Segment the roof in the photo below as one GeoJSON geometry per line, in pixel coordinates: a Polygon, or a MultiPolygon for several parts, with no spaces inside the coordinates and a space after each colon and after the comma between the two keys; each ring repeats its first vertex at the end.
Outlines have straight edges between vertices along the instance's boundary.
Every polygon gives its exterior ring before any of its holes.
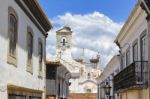
{"type": "Polygon", "coordinates": [[[68,71],[69,72],[71,73],[71,77],[74,78],[78,78],[80,74],[78,73],[80,73],[79,68],[83,65],[71,59],[69,59],[63,58],[63,59],[56,57],[55,57],[51,59],[46,61],[46,64],[49,65],[57,65],[65,67],[68,71]]]}
{"type": "Polygon", "coordinates": [[[75,59],[76,62],[83,63],[83,59],[75,59]]]}
{"type": "Polygon", "coordinates": [[[17,2],[21,3],[23,1],[28,8],[38,22],[47,33],[52,27],[52,25],[45,14],[38,2],[38,0],[22,0],[22,1],[20,0],[14,0],[17,2]]]}
{"type": "Polygon", "coordinates": [[[56,65],[60,65],[60,63],[61,65],[60,60],[56,59],[52,60],[47,60],[46,63],[47,65],[51,64],[56,65]]]}
{"type": "Polygon", "coordinates": [[[29,8],[33,14],[34,16],[35,14],[35,17],[39,22],[45,30],[47,33],[52,27],[52,25],[43,11],[38,2],[38,0],[23,0],[29,8]]]}
{"type": "Polygon", "coordinates": [[[55,32],[58,33],[72,33],[71,28],[66,26],[61,29],[55,32]]]}
{"type": "Polygon", "coordinates": [[[97,85],[97,82],[93,80],[87,79],[89,80],[86,80],[79,82],[80,85],[86,83],[88,83],[89,82],[94,84],[97,85]]]}
{"type": "MultiPolygon", "coordinates": [[[[115,68],[116,67],[112,67],[114,66],[110,64],[115,62],[116,64],[116,61],[120,62],[119,57],[120,59],[120,55],[116,55],[112,57],[107,64],[104,69],[100,76],[99,76],[96,78],[97,80],[101,78],[101,77],[105,75],[106,76],[105,74],[109,72],[107,71],[111,71],[111,68],[115,68]]],[[[119,68],[119,67],[118,66],[118,68],[119,68]]]]}
{"type": "Polygon", "coordinates": [[[123,26],[117,36],[115,40],[113,41],[116,43],[118,43],[118,40],[123,32],[126,28],[130,22],[133,16],[137,10],[140,4],[140,1],[138,1],[131,13],[123,26]]]}

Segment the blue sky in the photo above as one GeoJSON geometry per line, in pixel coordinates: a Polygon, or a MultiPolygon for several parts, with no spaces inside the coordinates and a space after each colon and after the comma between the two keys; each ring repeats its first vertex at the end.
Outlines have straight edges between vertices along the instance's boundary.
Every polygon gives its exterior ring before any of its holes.
{"type": "Polygon", "coordinates": [[[40,4],[46,13],[49,18],[52,18],[58,15],[62,15],[66,13],[66,12],[70,12],[74,14],[85,14],[90,13],[94,11],[97,11],[102,13],[106,15],[112,19],[113,20],[117,22],[121,22],[125,21],[131,10],[137,1],[138,0],[39,0],[40,4]]]}
{"type": "Polygon", "coordinates": [[[73,32],[72,44],[73,42],[72,55],[75,58],[81,58],[83,47],[85,50],[85,56],[87,60],[91,58],[97,57],[96,56],[98,52],[100,52],[101,58],[101,63],[100,63],[102,67],[105,67],[108,62],[114,55],[118,54],[118,48],[115,43],[114,45],[114,40],[116,36],[127,19],[137,1],[138,0],[39,0],[39,2],[43,9],[46,14],[52,23],[53,27],[53,28],[49,33],[49,35],[47,39],[47,57],[48,59],[55,55],[56,51],[56,32],[57,30],[63,28],[61,27],[67,26],[71,27],[71,28],[73,32]]]}

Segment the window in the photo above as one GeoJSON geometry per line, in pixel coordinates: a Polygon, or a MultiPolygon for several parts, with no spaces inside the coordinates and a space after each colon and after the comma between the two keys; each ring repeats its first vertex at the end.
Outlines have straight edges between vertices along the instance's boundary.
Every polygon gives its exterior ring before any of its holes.
{"type": "Polygon", "coordinates": [[[28,32],[27,41],[28,39],[27,44],[27,52],[28,50],[27,55],[27,71],[33,72],[32,71],[32,61],[33,47],[33,36],[31,32],[28,32]]]}
{"type": "Polygon", "coordinates": [[[130,49],[128,49],[126,53],[126,66],[129,66],[130,62],[130,49]]]}
{"type": "Polygon", "coordinates": [[[122,57],[122,69],[124,69],[126,67],[125,62],[125,54],[123,54],[122,57]]]}
{"type": "Polygon", "coordinates": [[[65,42],[66,43],[64,38],[63,41],[63,46],[65,46],[65,42]]]}
{"type": "Polygon", "coordinates": [[[43,42],[39,41],[39,76],[42,76],[42,66],[43,54],[43,48],[42,43],[43,42]]]}
{"type": "Polygon", "coordinates": [[[56,65],[46,65],[46,79],[56,80],[54,79],[56,79],[57,67],[56,65]]]}
{"type": "Polygon", "coordinates": [[[59,82],[58,87],[58,94],[60,98],[61,92],[61,87],[60,89],[61,86],[59,82]]]}
{"type": "Polygon", "coordinates": [[[15,95],[9,94],[9,95],[8,99],[26,99],[26,96],[19,95],[15,95]]]}
{"type": "Polygon", "coordinates": [[[91,77],[91,74],[89,72],[88,74],[88,79],[92,78],[91,77]]]}
{"type": "MultiPolygon", "coordinates": [[[[141,61],[146,61],[147,61],[147,56],[148,50],[147,46],[148,47],[147,42],[146,38],[147,40],[146,35],[146,29],[143,34],[142,32],[141,40],[140,38],[141,46],[141,61]]],[[[142,72],[138,77],[139,77],[138,81],[141,81],[145,79],[146,81],[147,77],[147,75],[146,77],[143,73],[147,72],[148,69],[147,66],[145,66],[144,62],[142,62],[142,64],[140,65],[142,65],[140,69],[140,73],[142,70],[143,74],[142,72]]]]}
{"type": "Polygon", "coordinates": [[[83,76],[83,75],[84,70],[82,66],[81,68],[80,75],[83,76]]]}
{"type": "Polygon", "coordinates": [[[145,58],[146,54],[146,36],[143,36],[141,39],[141,61],[146,61],[146,56],[145,58]]]}
{"type": "Polygon", "coordinates": [[[92,92],[91,89],[87,89],[87,93],[91,93],[92,92]]]}
{"type": "Polygon", "coordinates": [[[67,41],[66,37],[62,37],[61,41],[62,45],[62,46],[66,46],[67,41]]]}
{"type": "Polygon", "coordinates": [[[17,34],[18,30],[17,31],[18,27],[18,19],[17,15],[15,11],[12,7],[9,7],[9,14],[8,18],[9,16],[8,25],[8,33],[9,37],[8,35],[9,41],[9,45],[8,56],[9,54],[8,58],[8,62],[12,64],[16,65],[16,49],[17,45],[18,33],[17,34]]]}
{"type": "Polygon", "coordinates": [[[12,13],[10,16],[10,19],[9,23],[10,21],[9,26],[9,55],[13,57],[17,56],[16,55],[16,50],[17,36],[17,21],[14,15],[12,13]]]}
{"type": "Polygon", "coordinates": [[[138,43],[135,43],[133,46],[133,61],[138,61],[138,43]]]}
{"type": "Polygon", "coordinates": [[[41,99],[41,97],[31,96],[21,95],[17,95],[9,94],[9,98],[7,99],[41,99]]]}
{"type": "Polygon", "coordinates": [[[43,99],[40,97],[30,96],[29,99],[43,99]]]}

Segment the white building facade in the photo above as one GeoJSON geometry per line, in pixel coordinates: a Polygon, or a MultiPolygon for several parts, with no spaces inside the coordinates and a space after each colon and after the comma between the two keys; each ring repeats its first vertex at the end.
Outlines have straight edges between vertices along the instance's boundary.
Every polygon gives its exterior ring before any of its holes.
{"type": "Polygon", "coordinates": [[[72,59],[71,53],[72,45],[72,33],[71,28],[67,27],[65,27],[57,31],[56,32],[57,43],[56,46],[56,54],[53,58],[53,59],[48,60],[48,64],[47,68],[51,68],[52,66],[56,68],[55,73],[55,78],[51,77],[49,77],[53,71],[47,71],[47,79],[46,83],[47,87],[46,86],[47,92],[47,98],[50,99],[69,99],[69,86],[71,85],[70,80],[70,79],[74,79],[78,78],[80,74],[80,70],[78,69],[83,65],[79,63],[72,59]]]}
{"type": "Polygon", "coordinates": [[[115,94],[114,89],[114,84],[113,80],[115,75],[119,72],[120,66],[120,57],[121,56],[117,55],[113,57],[108,63],[101,74],[97,79],[97,83],[98,87],[97,90],[98,88],[98,99],[108,99],[106,98],[111,99],[120,99],[119,95],[115,94]],[[111,89],[110,87],[110,94],[108,97],[106,94],[104,88],[106,84],[107,81],[108,85],[110,85],[111,89]]]}
{"type": "Polygon", "coordinates": [[[115,81],[114,88],[115,92],[119,94],[121,97],[121,99],[149,99],[149,80],[148,82],[149,74],[149,59],[150,55],[149,46],[149,38],[150,38],[149,34],[149,30],[148,21],[147,22],[148,15],[145,10],[142,9],[142,0],[138,0],[138,1],[128,19],[124,25],[120,32],[115,40],[115,42],[120,48],[120,54],[121,58],[120,71],[114,78],[114,83],[115,81]]]}
{"type": "Polygon", "coordinates": [[[1,43],[0,44],[1,45],[0,52],[0,98],[3,99],[45,99],[45,57],[46,51],[45,53],[47,32],[51,29],[51,25],[48,20],[41,8],[36,0],[1,0],[0,7],[1,5],[0,14],[1,12],[0,19],[0,39],[1,43]]]}
{"type": "Polygon", "coordinates": [[[72,95],[75,94],[82,94],[95,93],[96,95],[97,91],[97,83],[96,78],[101,74],[102,70],[102,68],[100,66],[100,57],[101,56],[97,55],[96,59],[91,59],[90,62],[85,62],[84,59],[78,59],[75,61],[81,62],[83,65],[83,67],[80,67],[80,76],[79,78],[70,80],[71,84],[70,88],[70,92],[72,95]]]}

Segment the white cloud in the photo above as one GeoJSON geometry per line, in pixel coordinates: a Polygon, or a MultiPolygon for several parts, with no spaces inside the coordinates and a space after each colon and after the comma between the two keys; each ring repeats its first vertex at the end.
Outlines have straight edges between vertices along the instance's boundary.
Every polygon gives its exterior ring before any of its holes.
{"type": "Polygon", "coordinates": [[[114,55],[117,54],[117,48],[115,44],[113,42],[117,33],[118,33],[123,24],[121,23],[117,23],[110,19],[110,18],[99,12],[94,12],[92,13],[83,15],[77,14],[74,15],[70,13],[66,13],[65,15],[61,15],[56,17],[53,19],[51,19],[54,26],[53,31],[52,29],[49,33],[49,36],[47,42],[47,49],[48,57],[54,55],[55,53],[56,36],[55,33],[56,31],[64,26],[70,26],[73,32],[73,44],[72,55],[76,58],[77,58],[81,57],[82,53],[82,49],[85,48],[86,50],[86,55],[87,59],[91,58],[94,56],[96,56],[97,52],[100,52],[101,56],[101,61],[103,66],[107,64],[108,60],[114,55]]]}

